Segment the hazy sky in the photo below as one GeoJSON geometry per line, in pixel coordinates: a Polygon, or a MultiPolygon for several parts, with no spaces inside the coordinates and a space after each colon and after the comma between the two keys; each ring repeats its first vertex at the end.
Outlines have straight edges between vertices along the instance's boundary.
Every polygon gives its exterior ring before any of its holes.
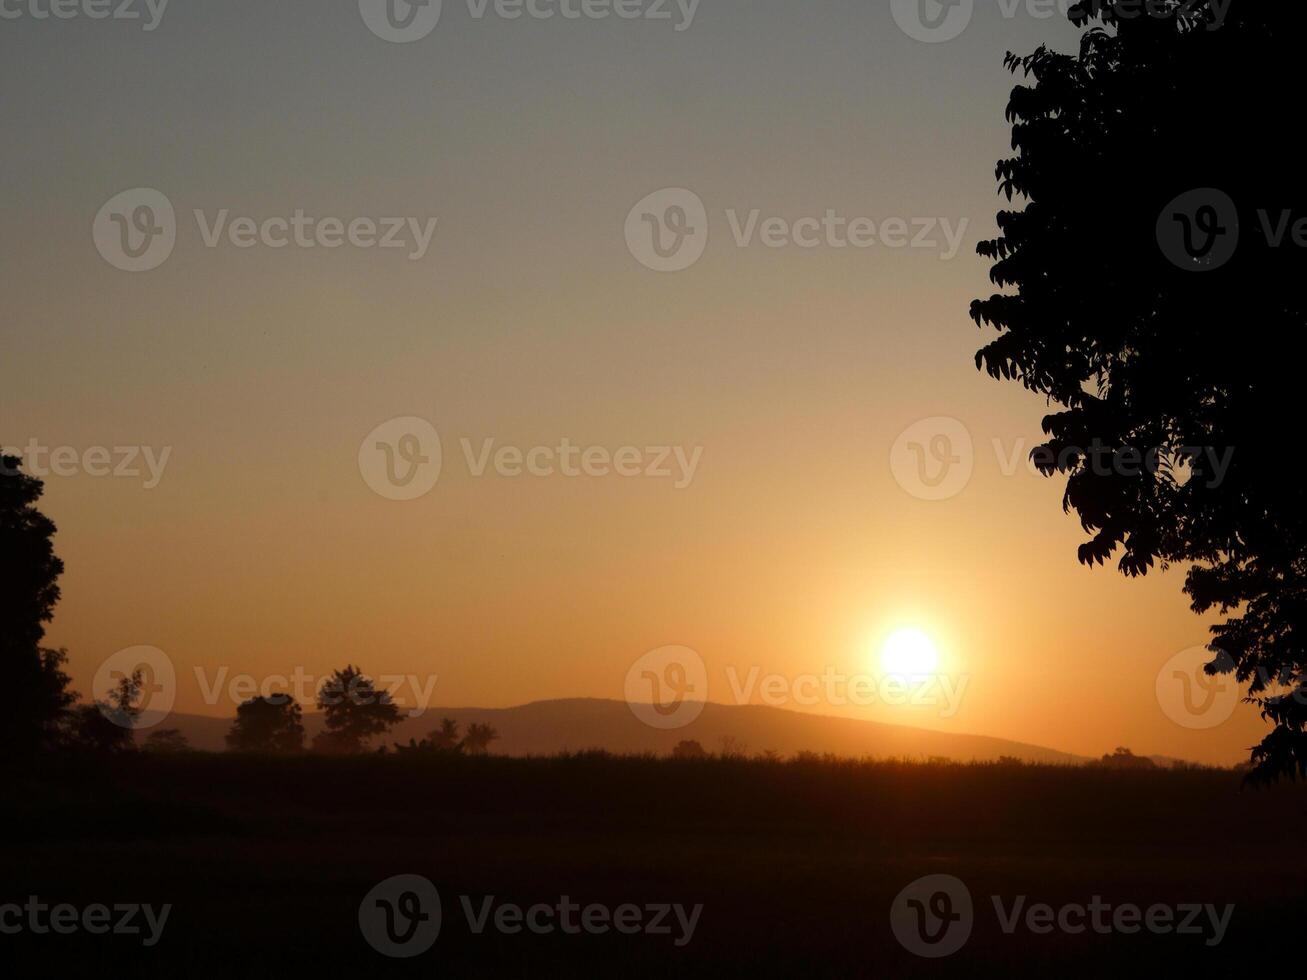
{"type": "Polygon", "coordinates": [[[669,19],[505,18],[462,0],[445,0],[438,25],[421,40],[391,44],[369,29],[357,2],[169,2],[158,19],[138,0],[139,20],[41,17],[50,0],[3,0],[0,39],[3,344],[0,443],[76,450],[75,474],[48,476],[45,508],[58,524],[64,595],[48,641],[67,646],[80,690],[110,653],[140,643],[164,649],[178,667],[178,709],[231,715],[230,700],[207,704],[193,673],[320,674],[351,660],[376,673],[436,674],[435,704],[500,706],[564,696],[621,697],[628,667],[649,649],[683,643],[704,658],[712,701],[734,700],[729,676],[877,673],[879,642],[902,625],[922,628],[941,649],[941,670],[967,683],[957,708],[828,703],[789,706],[1006,737],[1097,755],[1118,745],[1208,761],[1235,761],[1261,730],[1251,710],[1207,731],[1177,725],[1160,706],[1155,681],[1168,658],[1205,640],[1205,623],[1188,611],[1179,570],[1137,581],[1077,565],[1078,522],[1060,512],[1060,486],[1032,475],[1020,461],[1038,438],[1041,400],[976,372],[968,301],[991,290],[974,244],[994,231],[996,159],[1007,154],[1005,51],[1074,44],[1074,30],[1023,5],[977,0],[969,27],[947,43],[923,43],[899,29],[887,0],[702,0],[692,17],[668,2],[669,19]],[[396,501],[372,490],[360,471],[360,446],[378,425],[403,416],[429,420],[444,449],[438,484],[418,500],[396,501]],[[627,468],[656,468],[657,447],[678,447],[698,465],[677,477],[474,474],[484,447],[558,447],[564,438],[576,447],[638,448],[627,468]],[[682,272],[652,272],[627,245],[627,214],[662,188],[690,189],[707,210],[707,250],[682,272]],[[176,209],[176,248],[151,272],[123,272],[97,251],[97,215],[120,191],[155,189],[176,209]],[[926,501],[904,489],[889,462],[898,435],[934,416],[958,419],[972,438],[973,474],[961,493],[926,501]],[[271,246],[297,211],[316,219],[405,218],[401,248],[271,246]],[[85,450],[120,445],[171,451],[160,478],[90,475],[85,450]],[[887,237],[867,247],[840,246],[858,217],[887,237]],[[244,217],[270,232],[239,248],[226,231],[244,217]],[[934,247],[895,243],[894,217],[920,238],[934,247]],[[801,248],[767,219],[795,222],[801,248]]]}

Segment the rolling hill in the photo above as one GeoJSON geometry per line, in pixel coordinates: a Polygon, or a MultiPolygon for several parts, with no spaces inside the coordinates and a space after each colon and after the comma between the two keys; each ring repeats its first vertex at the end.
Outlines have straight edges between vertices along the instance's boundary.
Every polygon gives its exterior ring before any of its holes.
{"type": "MultiPolygon", "coordinates": [[[[385,740],[386,744],[423,738],[445,717],[453,717],[465,728],[474,721],[492,725],[501,736],[491,749],[497,754],[534,755],[599,748],[616,754],[645,753],[667,754],[682,739],[696,739],[709,752],[719,751],[727,737],[750,754],[771,750],[785,757],[804,751],[858,757],[927,759],[936,756],[961,761],[991,761],[1005,755],[1029,762],[1078,765],[1087,759],[1045,747],[985,736],[949,733],[907,726],[805,713],[765,706],[706,704],[696,721],[676,730],[655,730],[638,720],[624,701],[600,699],[567,699],[535,702],[510,708],[431,708],[420,717],[401,721],[385,740]]],[[[221,751],[232,719],[173,713],[159,727],[179,728],[194,748],[221,751]]],[[[321,714],[305,714],[304,721],[309,738],[322,729],[321,714]]]]}

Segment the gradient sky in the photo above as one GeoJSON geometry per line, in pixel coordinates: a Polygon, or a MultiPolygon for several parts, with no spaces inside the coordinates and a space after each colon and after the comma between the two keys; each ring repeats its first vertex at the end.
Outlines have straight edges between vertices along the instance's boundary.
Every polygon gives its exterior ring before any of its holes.
{"type": "Polygon", "coordinates": [[[4,128],[0,281],[4,299],[0,443],[173,448],[161,483],[83,475],[48,478],[44,509],[58,522],[64,596],[47,641],[68,647],[79,690],[112,652],[139,643],[163,648],[179,667],[178,709],[231,715],[234,704],[205,705],[191,671],[322,674],[351,660],[374,672],[437,674],[436,704],[498,706],[566,696],[621,697],[627,667],[648,649],[684,643],[708,663],[711,700],[730,700],[725,669],[786,674],[877,671],[877,643],[897,626],[920,626],[940,645],[943,670],[969,678],[960,710],[823,704],[804,709],[1000,736],[1096,756],[1118,746],[1212,762],[1235,762],[1262,731],[1251,708],[1207,732],[1178,726],[1159,708],[1154,679],[1171,655],[1205,641],[1206,623],[1188,612],[1180,569],[1134,581],[1077,565],[1078,522],[1060,511],[1061,486],[999,459],[1038,441],[1041,400],[976,372],[968,301],[991,290],[974,242],[994,232],[995,160],[1007,154],[1005,51],[1075,44],[1070,25],[979,0],[969,29],[950,43],[922,44],[897,28],[886,0],[703,0],[687,31],[665,21],[477,19],[457,0],[422,42],[386,44],[365,27],[356,2],[171,2],[156,30],[120,20],[0,19],[0,117],[4,128]],[[211,214],[438,217],[430,252],[205,247],[191,211],[211,214]],[[459,439],[517,445],[702,446],[702,461],[689,488],[654,479],[470,476],[459,439]],[[930,249],[736,248],[725,210],[784,216],[942,217],[969,223],[955,259],[930,249]],[[627,251],[622,226],[636,201],[663,187],[689,187],[706,202],[712,230],[703,260],[679,274],[649,272],[627,251]],[[177,249],[162,267],[140,275],[118,271],[98,255],[90,231],[99,208],[121,190],[146,186],[165,192],[180,216],[177,249]],[[378,497],[359,476],[358,446],[375,426],[398,415],[428,418],[441,433],[446,464],[435,490],[412,503],[378,497]],[[960,419],[975,440],[975,473],[963,492],[944,501],[917,500],[894,480],[889,448],[908,425],[936,415],[960,419]]]}

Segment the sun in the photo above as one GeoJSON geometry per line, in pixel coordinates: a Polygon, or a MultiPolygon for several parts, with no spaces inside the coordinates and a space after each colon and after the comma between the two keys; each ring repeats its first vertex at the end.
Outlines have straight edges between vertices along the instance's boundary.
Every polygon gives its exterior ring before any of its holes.
{"type": "Polygon", "coordinates": [[[919,676],[933,674],[938,667],[939,655],[934,643],[926,633],[917,628],[904,628],[892,633],[883,643],[880,653],[881,667],[890,675],[919,676]]]}

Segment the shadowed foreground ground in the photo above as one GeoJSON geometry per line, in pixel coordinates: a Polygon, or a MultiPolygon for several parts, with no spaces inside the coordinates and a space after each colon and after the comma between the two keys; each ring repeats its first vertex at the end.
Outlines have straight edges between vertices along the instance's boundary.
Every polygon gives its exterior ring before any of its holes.
{"type": "Polygon", "coordinates": [[[1234,971],[1294,938],[1307,909],[1307,794],[1302,786],[1240,791],[1238,777],[1223,771],[1132,772],[1026,767],[621,759],[589,756],[561,759],[254,759],[216,755],[154,757],[141,754],[108,762],[65,762],[6,774],[5,831],[0,847],[0,902],[173,904],[159,944],[146,950],[137,936],[0,935],[0,957],[36,961],[23,975],[261,976],[406,974],[416,976],[635,975],[843,976],[972,975],[980,968],[1028,975],[1234,971]],[[674,935],[474,935],[464,921],[459,895],[521,903],[678,903],[705,906],[691,942],[677,949],[674,935]],[[1040,902],[1228,903],[1236,906],[1223,942],[1210,948],[1202,936],[1002,933],[990,895],[1040,902]],[[952,874],[966,882],[976,904],[975,929],[963,949],[944,960],[922,960],[903,950],[890,929],[889,905],[905,884],[930,872],[952,874]],[[403,872],[427,876],[441,891],[444,925],[431,951],[411,960],[386,959],[366,944],[358,928],[358,905],[377,881],[403,872]]]}

